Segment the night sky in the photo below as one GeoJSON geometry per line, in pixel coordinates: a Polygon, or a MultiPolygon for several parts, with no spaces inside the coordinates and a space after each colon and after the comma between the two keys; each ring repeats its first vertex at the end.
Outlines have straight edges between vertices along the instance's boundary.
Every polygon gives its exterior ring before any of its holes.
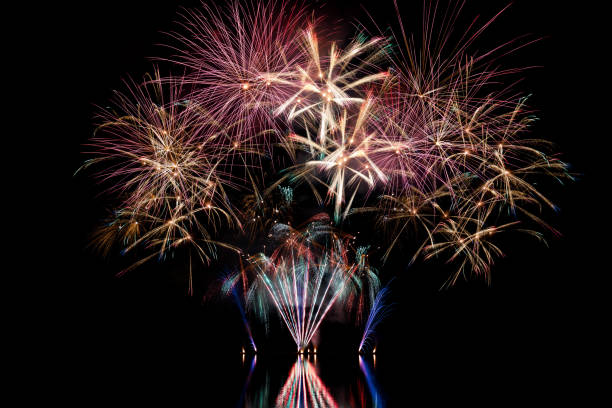
{"type": "MultiPolygon", "coordinates": [[[[412,368],[410,376],[395,379],[399,388],[405,379],[413,384],[439,382],[440,388],[457,387],[456,380],[475,388],[513,382],[508,373],[519,369],[522,386],[542,391],[541,379],[555,377],[557,386],[575,375],[588,348],[584,341],[590,331],[588,317],[596,313],[589,294],[607,268],[596,267],[598,216],[601,193],[594,194],[595,184],[596,143],[607,136],[598,129],[589,82],[600,65],[597,27],[591,15],[598,12],[555,2],[516,1],[478,43],[483,49],[526,33],[542,40],[502,60],[505,66],[534,66],[522,73],[517,89],[532,95],[529,101],[540,119],[531,130],[532,136],[553,141],[578,180],[549,189],[549,195],[561,210],[557,213],[546,213],[545,219],[563,234],[560,238],[547,234],[548,246],[515,234],[503,246],[506,257],[494,262],[491,286],[481,279],[461,280],[451,289],[441,289],[450,270],[441,263],[419,261],[411,267],[398,255],[381,269],[384,283],[396,275],[392,289],[395,304],[392,315],[379,326],[378,352],[396,355],[412,368]],[[467,366],[478,373],[466,379],[467,366]]],[[[149,57],[164,55],[164,31],[173,30],[180,7],[196,7],[197,1],[168,2],[152,6],[147,1],[107,1],[54,9],[57,17],[47,22],[51,36],[39,40],[53,48],[53,63],[58,62],[52,93],[61,99],[61,157],[56,163],[69,187],[63,212],[65,238],[61,248],[62,267],[52,272],[66,295],[60,296],[61,312],[48,320],[58,344],[58,359],[74,373],[70,384],[91,395],[107,395],[113,388],[130,389],[137,379],[163,385],[166,377],[183,376],[191,369],[196,373],[184,387],[205,383],[221,386],[226,372],[223,356],[238,352],[247,341],[236,306],[208,288],[225,267],[222,260],[196,271],[195,294],[188,297],[184,262],[150,263],[121,277],[115,276],[123,262],[118,255],[104,259],[87,247],[90,235],[112,205],[112,197],[104,196],[90,173],[73,174],[87,157],[82,152],[94,129],[95,104],[104,105],[124,77],[139,78],[152,67],[149,57]]],[[[331,319],[320,328],[321,348],[333,356],[354,352],[358,336],[352,324],[331,319]]],[[[320,6],[330,21],[337,21],[336,32],[350,32],[351,16],[367,22],[367,17],[356,2],[349,6],[331,0],[320,6]]],[[[255,336],[268,352],[294,353],[294,343],[274,318],[269,336],[254,322],[255,336]]],[[[397,21],[391,1],[362,2],[381,27],[397,21]]],[[[468,1],[462,17],[491,16],[507,3],[468,1]]],[[[421,4],[401,6],[408,32],[419,28],[421,4]]],[[[363,225],[356,223],[349,228],[359,230],[363,225]]]]}

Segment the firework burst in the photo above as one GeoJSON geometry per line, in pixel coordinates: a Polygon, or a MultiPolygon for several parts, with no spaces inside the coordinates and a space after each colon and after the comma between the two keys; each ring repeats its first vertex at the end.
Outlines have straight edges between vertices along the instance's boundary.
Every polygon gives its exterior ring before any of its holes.
{"type": "Polygon", "coordinates": [[[355,209],[354,213],[372,210],[381,212],[380,221],[388,227],[392,240],[385,258],[407,232],[424,231],[427,239],[415,254],[427,253],[426,258],[440,255],[451,247],[456,249],[449,252],[449,261],[460,261],[457,273],[450,280],[451,284],[467,270],[489,277],[490,264],[503,252],[489,240],[501,231],[512,230],[526,232],[539,238],[542,234],[530,228],[520,227],[527,221],[548,228],[537,213],[544,207],[555,209],[554,204],[536,188],[537,179],[548,176],[561,181],[569,177],[566,164],[548,154],[548,142],[524,138],[535,118],[526,107],[526,98],[519,97],[506,82],[518,69],[492,69],[498,58],[527,44],[510,41],[481,54],[470,53],[469,49],[501,12],[479,27],[474,23],[461,37],[457,45],[451,46],[451,33],[460,8],[442,17],[438,36],[433,36],[436,9],[427,9],[424,18],[423,44],[420,48],[406,33],[400,19],[400,34],[394,41],[405,44],[391,60],[393,80],[379,96],[379,131],[368,151],[368,157],[387,178],[387,183],[380,183],[385,193],[376,207],[355,209]]]}
{"type": "Polygon", "coordinates": [[[192,247],[203,261],[207,262],[214,256],[216,245],[229,246],[214,240],[212,234],[221,225],[239,225],[239,220],[228,198],[226,190],[238,186],[230,168],[234,151],[217,142],[226,136],[226,130],[213,123],[204,124],[201,109],[182,98],[182,81],[160,80],[158,73],[141,84],[127,82],[128,93],[116,93],[114,107],[103,110],[99,117],[101,122],[90,144],[96,157],[87,162],[85,166],[99,168],[97,174],[102,184],[109,185],[106,192],[120,198],[118,209],[105,226],[96,234],[97,246],[107,251],[118,238],[124,244],[123,253],[129,252],[140,245],[151,253],[131,266],[137,266],[156,256],[163,258],[169,251],[186,245],[192,247]]]}
{"type": "Polygon", "coordinates": [[[382,82],[388,77],[388,72],[380,70],[376,64],[385,54],[385,43],[383,38],[377,37],[367,40],[362,36],[358,36],[344,50],[340,49],[332,42],[327,56],[321,56],[318,38],[315,32],[315,28],[311,26],[303,32],[303,49],[308,58],[306,65],[297,67],[295,80],[296,92],[274,110],[276,115],[286,114],[288,120],[305,129],[316,132],[319,144],[324,144],[330,134],[339,128],[339,120],[343,111],[355,105],[360,106],[364,101],[364,96],[370,85],[382,82]]]}
{"type": "Polygon", "coordinates": [[[223,123],[239,123],[232,142],[258,149],[271,147],[270,132],[260,131],[275,129],[272,111],[290,96],[294,88],[295,67],[304,63],[305,54],[300,51],[298,38],[300,30],[306,22],[306,9],[296,4],[291,6],[283,2],[258,2],[246,6],[234,0],[221,8],[203,4],[202,8],[184,12],[181,30],[170,35],[179,44],[172,47],[176,55],[170,60],[186,68],[184,80],[194,86],[190,98],[206,108],[214,120],[223,123]]]}

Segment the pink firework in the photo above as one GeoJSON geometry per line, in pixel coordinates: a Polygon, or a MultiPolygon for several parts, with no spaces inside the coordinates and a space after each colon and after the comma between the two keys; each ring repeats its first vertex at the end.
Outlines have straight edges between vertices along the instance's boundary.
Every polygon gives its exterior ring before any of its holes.
{"type": "Polygon", "coordinates": [[[235,0],[220,8],[203,5],[201,10],[186,11],[182,25],[183,32],[171,34],[180,44],[175,48],[176,54],[172,60],[186,68],[185,82],[196,86],[190,98],[206,109],[214,120],[224,123],[239,123],[233,135],[233,142],[251,147],[263,144],[269,147],[271,130],[275,128],[272,111],[292,94],[296,66],[301,65],[305,57],[297,40],[301,28],[305,26],[306,16],[305,8],[295,5],[288,5],[283,2],[257,2],[244,6],[235,0]]]}
{"type": "Polygon", "coordinates": [[[511,137],[526,128],[524,104],[517,95],[508,93],[508,87],[494,85],[518,69],[497,70],[490,67],[495,58],[513,50],[513,40],[480,55],[468,53],[469,47],[497,17],[499,13],[478,28],[473,24],[454,47],[449,44],[453,25],[459,13],[459,9],[448,13],[440,24],[441,30],[434,30],[435,9],[425,8],[422,45],[418,47],[402,28],[401,37],[395,40],[406,45],[406,49],[399,49],[400,58],[393,59],[393,75],[396,81],[380,101],[385,111],[383,132],[372,149],[371,156],[375,162],[391,179],[385,190],[398,195],[412,188],[432,192],[444,185],[452,190],[457,178],[468,172],[478,177],[485,177],[483,163],[494,159],[496,146],[500,143],[507,143],[511,137]],[[432,37],[434,31],[441,34],[432,37]]]}

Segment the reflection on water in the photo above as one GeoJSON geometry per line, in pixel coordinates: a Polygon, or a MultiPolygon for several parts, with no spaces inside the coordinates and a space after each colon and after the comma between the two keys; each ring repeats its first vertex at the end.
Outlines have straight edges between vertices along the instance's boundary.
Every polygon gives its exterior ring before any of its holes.
{"type": "MultiPolygon", "coordinates": [[[[377,383],[375,376],[373,375],[372,370],[369,363],[360,355],[359,358],[359,365],[364,375],[367,384],[372,398],[372,406],[377,408],[384,406],[382,396],[377,383]]],[[[373,354],[373,360],[375,363],[376,356],[377,355],[373,354]]]]}
{"type": "Polygon", "coordinates": [[[287,363],[267,359],[258,365],[257,356],[243,356],[243,363],[247,371],[241,395],[236,407],[255,408],[275,407],[290,408],[335,408],[340,407],[381,408],[385,406],[383,396],[375,375],[376,356],[355,357],[353,364],[330,361],[327,366],[318,362],[316,355],[300,356],[287,371],[287,363]],[[325,384],[325,373],[327,373],[332,384],[325,384]]]}
{"type": "Polygon", "coordinates": [[[276,400],[276,407],[309,407],[334,408],[338,406],[311,364],[300,355],[292,368],[290,373],[276,400]]]}
{"type": "MultiPolygon", "coordinates": [[[[243,389],[238,406],[242,406],[244,405],[244,401],[248,388],[252,376],[256,365],[257,360],[257,356],[255,354],[252,358],[252,359],[249,371],[243,389]]],[[[245,360],[245,354],[243,349],[242,357],[243,359],[243,364],[245,360]]]]}

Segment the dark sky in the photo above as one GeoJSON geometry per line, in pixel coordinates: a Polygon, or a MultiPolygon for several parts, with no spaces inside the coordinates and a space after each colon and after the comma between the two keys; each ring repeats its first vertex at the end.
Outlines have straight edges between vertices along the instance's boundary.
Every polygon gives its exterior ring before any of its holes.
{"type": "MultiPolygon", "coordinates": [[[[559,238],[549,237],[549,247],[522,238],[505,248],[508,256],[495,262],[491,287],[479,280],[460,282],[452,289],[440,290],[445,278],[435,266],[421,262],[406,270],[401,264],[388,266],[398,277],[395,287],[397,305],[393,314],[381,327],[380,344],[391,350],[410,350],[416,359],[449,357],[483,359],[487,356],[528,364],[536,360],[553,371],[569,360],[576,360],[574,340],[590,333],[585,316],[595,311],[588,299],[591,288],[601,279],[603,268],[595,267],[598,215],[594,162],[598,161],[597,145],[604,136],[598,129],[592,78],[599,76],[600,54],[596,10],[583,8],[582,3],[517,1],[495,24],[483,40],[482,47],[526,34],[544,39],[508,58],[509,65],[540,67],[524,71],[525,80],[518,86],[526,93],[532,93],[531,106],[538,110],[539,121],[532,130],[535,136],[554,141],[575,173],[582,173],[578,180],[552,193],[561,210],[548,219],[564,235],[559,238]]],[[[49,35],[38,39],[49,54],[48,63],[55,65],[52,92],[61,112],[61,153],[56,165],[70,184],[62,214],[69,227],[62,245],[63,268],[54,272],[66,294],[61,296],[62,316],[51,321],[66,353],[83,357],[86,362],[74,362],[77,370],[84,366],[121,367],[127,361],[144,361],[149,358],[186,361],[214,350],[232,352],[246,342],[238,313],[230,302],[202,301],[204,290],[196,290],[196,296],[188,298],[181,275],[158,266],[146,267],[117,279],[114,262],[101,259],[86,248],[89,233],[100,221],[107,204],[89,175],[71,176],[85,158],[83,145],[93,132],[94,104],[104,104],[113,89],[121,86],[121,79],[129,75],[138,78],[152,66],[147,58],[164,52],[157,44],[164,41],[163,31],[171,30],[179,6],[194,6],[196,1],[167,2],[153,6],[147,1],[107,1],[55,9],[56,17],[47,22],[49,35]]],[[[349,33],[351,16],[365,16],[358,6],[331,1],[320,8],[349,33]]],[[[322,328],[321,337],[329,342],[329,349],[339,353],[352,338],[353,330],[332,322],[322,328]]],[[[363,3],[382,27],[396,20],[391,1],[369,1],[363,3]]],[[[463,16],[490,16],[507,3],[468,1],[463,16]]],[[[294,350],[289,336],[278,327],[270,343],[280,350],[294,350]]],[[[403,6],[405,22],[420,23],[420,1],[411,6],[403,6]]]]}

